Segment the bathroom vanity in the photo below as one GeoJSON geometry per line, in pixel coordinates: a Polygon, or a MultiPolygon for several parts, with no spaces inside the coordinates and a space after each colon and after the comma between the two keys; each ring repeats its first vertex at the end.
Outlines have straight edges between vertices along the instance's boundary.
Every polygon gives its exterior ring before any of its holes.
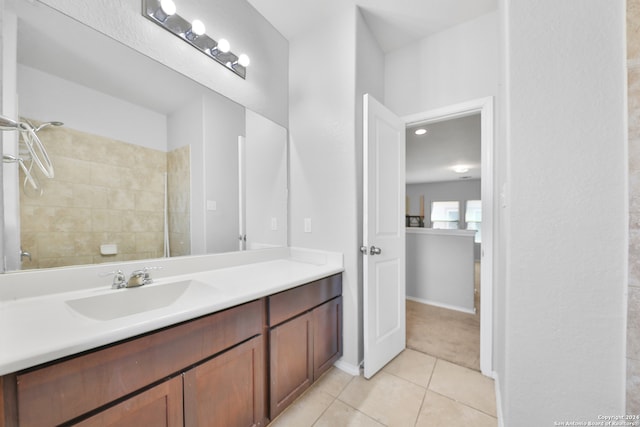
{"type": "MultiPolygon", "coordinates": [[[[297,258],[278,259],[194,273],[184,276],[159,279],[149,287],[170,286],[190,280],[216,289],[212,301],[191,305],[191,311],[177,301],[189,293],[189,289],[168,306],[108,319],[95,319],[88,313],[80,315],[67,305],[63,309],[75,325],[66,335],[64,329],[59,331],[57,348],[50,348],[45,362],[31,365],[33,358],[13,359],[3,350],[0,360],[2,405],[0,409],[0,426],[41,426],[61,424],[87,426],[117,425],[192,426],[264,426],[305,390],[342,355],[342,261],[319,264],[317,256],[299,253],[297,258]],[[82,347],[79,330],[90,331],[92,324],[97,335],[121,337],[112,342],[78,351],[72,349],[82,347]],[[177,311],[190,318],[155,329],[147,319],[169,317],[177,311]],[[135,333],[144,322],[150,330],[143,333],[135,333]]],[[[10,313],[13,305],[63,304],[71,298],[78,300],[79,294],[89,293],[82,298],[94,298],[103,291],[91,289],[47,296],[0,302],[10,313]]],[[[41,337],[35,328],[31,334],[12,344],[29,348],[41,337]]],[[[135,292],[141,289],[108,290],[114,292],[135,292]]],[[[200,300],[205,290],[199,289],[194,296],[200,300]]],[[[52,318],[51,323],[64,324],[65,320],[52,318]]],[[[88,342],[96,342],[94,337],[85,335],[88,342]]]]}

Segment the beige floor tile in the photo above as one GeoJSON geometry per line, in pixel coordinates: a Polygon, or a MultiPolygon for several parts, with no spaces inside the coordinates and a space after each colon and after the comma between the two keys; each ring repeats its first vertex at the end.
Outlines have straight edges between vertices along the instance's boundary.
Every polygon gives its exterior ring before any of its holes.
{"type": "Polygon", "coordinates": [[[426,388],[428,385],[437,359],[429,355],[410,349],[406,349],[382,369],[388,373],[407,380],[426,388]]]}
{"type": "Polygon", "coordinates": [[[322,415],[314,426],[315,427],[384,427],[384,425],[379,423],[371,418],[342,402],[337,399],[322,415]]]}
{"type": "Polygon", "coordinates": [[[497,427],[497,419],[484,413],[451,399],[428,390],[426,394],[416,427],[451,426],[497,427]]]}
{"type": "Polygon", "coordinates": [[[292,404],[274,420],[270,425],[272,427],[309,427],[313,425],[327,408],[332,404],[335,398],[325,392],[312,387],[292,404]]]}
{"type": "Polygon", "coordinates": [[[496,404],[494,384],[493,379],[484,376],[480,373],[471,369],[465,368],[443,360],[439,359],[436,364],[429,387],[429,389],[440,394],[465,404],[493,416],[496,416],[496,404]]]}
{"type": "Polygon", "coordinates": [[[367,380],[362,377],[355,377],[340,395],[338,399],[383,424],[389,426],[414,426],[425,394],[425,389],[408,381],[380,371],[372,379],[367,380]]]}
{"type": "Polygon", "coordinates": [[[313,387],[321,390],[337,398],[347,385],[347,384],[355,377],[337,368],[332,367],[325,373],[314,383],[313,387]]]}

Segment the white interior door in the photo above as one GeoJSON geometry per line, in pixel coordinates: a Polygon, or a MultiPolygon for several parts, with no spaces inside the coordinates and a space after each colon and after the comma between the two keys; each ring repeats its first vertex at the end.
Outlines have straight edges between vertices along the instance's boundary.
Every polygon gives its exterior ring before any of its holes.
{"type": "Polygon", "coordinates": [[[364,323],[364,377],[370,378],[405,348],[406,341],[405,292],[405,123],[370,95],[365,94],[363,105],[364,110],[363,185],[363,251],[364,305],[363,309],[364,323]]]}

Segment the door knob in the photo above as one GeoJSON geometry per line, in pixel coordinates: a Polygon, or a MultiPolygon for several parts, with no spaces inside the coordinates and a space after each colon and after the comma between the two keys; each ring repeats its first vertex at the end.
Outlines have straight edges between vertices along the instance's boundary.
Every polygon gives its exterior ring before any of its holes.
{"type": "Polygon", "coordinates": [[[381,248],[376,247],[372,245],[369,250],[370,254],[373,255],[377,255],[381,254],[382,251],[381,248]]]}

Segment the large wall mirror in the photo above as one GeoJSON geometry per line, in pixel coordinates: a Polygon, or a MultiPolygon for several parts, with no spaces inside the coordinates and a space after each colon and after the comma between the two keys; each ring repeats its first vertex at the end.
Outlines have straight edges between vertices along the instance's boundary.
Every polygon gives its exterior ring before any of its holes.
{"type": "Polygon", "coordinates": [[[3,87],[3,114],[10,113],[33,126],[53,165],[53,178],[48,178],[35,166],[22,138],[16,132],[2,131],[4,157],[21,158],[25,167],[14,161],[3,161],[4,243],[6,271],[80,265],[233,251],[287,245],[287,129],[203,86],[128,47],[40,3],[15,0],[5,0],[3,55],[5,73],[3,87]],[[7,91],[13,79],[15,88],[7,91]]]}

